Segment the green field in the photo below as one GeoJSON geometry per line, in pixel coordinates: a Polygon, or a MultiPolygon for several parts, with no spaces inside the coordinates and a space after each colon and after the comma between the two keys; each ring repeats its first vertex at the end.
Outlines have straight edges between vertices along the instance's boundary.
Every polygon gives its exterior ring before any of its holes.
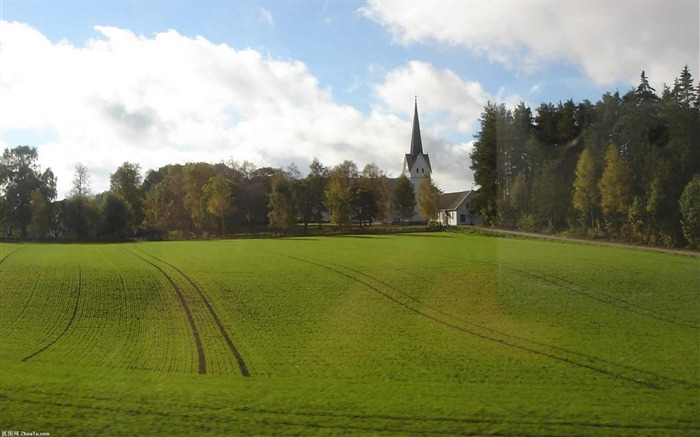
{"type": "Polygon", "coordinates": [[[123,244],[0,244],[0,429],[63,435],[202,434],[237,435],[381,434],[544,435],[700,435],[700,258],[623,248],[452,233],[123,244]]]}

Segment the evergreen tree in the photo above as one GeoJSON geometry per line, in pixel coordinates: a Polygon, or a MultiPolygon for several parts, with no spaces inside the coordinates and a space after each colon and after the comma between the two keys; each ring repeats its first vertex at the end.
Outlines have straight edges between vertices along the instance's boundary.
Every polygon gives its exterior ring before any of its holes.
{"type": "Polygon", "coordinates": [[[682,71],[679,78],[674,81],[674,86],[672,92],[677,102],[686,107],[694,106],[698,98],[698,93],[695,89],[691,72],[690,74],[687,64],[682,71]]]}
{"type": "Polygon", "coordinates": [[[485,223],[492,224],[497,220],[498,169],[498,145],[499,141],[498,126],[499,112],[505,111],[505,109],[489,102],[482,113],[480,120],[481,129],[475,136],[476,140],[470,156],[471,160],[471,168],[474,173],[474,181],[479,187],[472,206],[480,212],[485,223]]]}
{"type": "Polygon", "coordinates": [[[655,95],[655,89],[651,87],[644,71],[642,71],[641,74],[640,84],[638,86],[635,91],[636,100],[638,104],[642,104],[653,101],[660,99],[655,95]]]}

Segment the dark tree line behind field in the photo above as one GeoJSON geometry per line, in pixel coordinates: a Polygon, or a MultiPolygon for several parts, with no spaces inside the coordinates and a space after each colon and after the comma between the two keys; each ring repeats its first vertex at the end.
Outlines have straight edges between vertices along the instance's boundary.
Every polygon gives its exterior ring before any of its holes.
{"type": "MultiPolygon", "coordinates": [[[[367,164],[361,172],[354,163],[348,160],[330,169],[314,159],[306,177],[293,165],[286,169],[265,167],[257,168],[247,162],[174,164],[148,171],[143,178],[139,164],[125,162],[110,175],[110,190],[96,195],[91,194],[89,171],[83,164],[76,164],[71,194],[66,199],[56,200],[56,179],[50,169],[43,171],[39,168],[37,150],[26,145],[5,150],[0,163],[1,236],[24,238],[90,240],[96,239],[113,240],[136,238],[161,239],[176,235],[182,237],[207,237],[254,231],[264,228],[285,229],[330,221],[340,228],[353,224],[368,225],[378,220],[411,219],[416,201],[412,185],[406,177],[391,179],[374,164],[367,164]]],[[[427,196],[423,203],[438,202],[427,196]]],[[[425,183],[436,192],[436,187],[430,181],[425,183]]]]}
{"type": "Polygon", "coordinates": [[[659,245],[699,247],[700,240],[700,87],[695,87],[691,73],[686,66],[671,87],[665,85],[660,95],[650,85],[644,71],[638,86],[623,95],[606,93],[594,104],[587,100],[577,104],[570,100],[559,104],[543,103],[534,112],[522,103],[511,110],[502,105],[488,104],[481,115],[480,127],[471,156],[475,181],[480,187],[473,205],[483,216],[486,224],[531,231],[556,231],[569,230],[579,235],[601,237],[659,245]]]}

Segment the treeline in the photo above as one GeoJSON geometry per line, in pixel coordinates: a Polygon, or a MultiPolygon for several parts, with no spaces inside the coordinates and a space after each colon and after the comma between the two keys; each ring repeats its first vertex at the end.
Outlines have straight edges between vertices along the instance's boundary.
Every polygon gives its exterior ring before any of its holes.
{"type": "MultiPolygon", "coordinates": [[[[163,239],[174,235],[182,238],[224,236],[234,231],[251,232],[262,228],[287,229],[330,221],[341,228],[354,224],[361,226],[371,224],[378,220],[412,219],[417,200],[411,182],[404,176],[392,180],[374,164],[367,164],[361,172],[354,162],[346,161],[330,169],[314,159],[306,177],[293,164],[287,169],[266,167],[258,168],[247,162],[173,164],[149,171],[142,177],[140,164],[125,162],[110,175],[110,190],[96,195],[91,194],[89,171],[83,164],[76,164],[71,193],[66,199],[56,200],[56,178],[50,169],[43,171],[39,168],[37,150],[26,145],[4,150],[0,167],[0,200],[2,208],[1,224],[3,237],[86,240],[119,240],[133,238],[163,239]]],[[[437,215],[438,188],[428,179],[420,188],[418,199],[430,216],[437,215]]]]}
{"type": "Polygon", "coordinates": [[[687,65],[671,87],[664,85],[660,97],[643,72],[638,86],[623,95],[607,93],[595,104],[587,100],[577,104],[570,100],[560,104],[542,103],[536,110],[536,115],[522,103],[511,110],[502,105],[487,104],[481,116],[480,127],[471,156],[475,180],[480,187],[473,204],[488,224],[528,231],[567,231],[594,238],[606,238],[667,246],[700,247],[700,86],[695,87],[687,65]]]}

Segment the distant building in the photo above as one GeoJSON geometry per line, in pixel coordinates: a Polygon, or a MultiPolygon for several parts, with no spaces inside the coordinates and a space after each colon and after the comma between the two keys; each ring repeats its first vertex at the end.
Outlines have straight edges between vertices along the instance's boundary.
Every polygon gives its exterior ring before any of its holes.
{"type": "MultiPolygon", "coordinates": [[[[482,224],[481,216],[471,210],[471,201],[476,193],[472,190],[449,193],[443,193],[440,199],[438,221],[447,226],[482,224]]],[[[429,156],[423,149],[416,99],[414,107],[414,113],[410,152],[405,154],[402,173],[408,177],[412,184],[416,195],[420,183],[425,176],[433,174],[429,156]]],[[[412,221],[427,221],[421,215],[416,205],[415,214],[412,221]]]]}
{"type": "Polygon", "coordinates": [[[432,171],[429,156],[423,152],[422,142],[417,107],[417,99],[414,108],[414,115],[410,149],[410,153],[406,154],[404,159],[403,172],[411,181],[414,187],[416,193],[418,186],[423,178],[427,175],[431,175],[432,171]]]}
{"type": "Polygon", "coordinates": [[[445,226],[470,225],[477,225],[482,223],[482,219],[480,215],[472,210],[471,203],[475,194],[474,190],[465,191],[442,194],[440,200],[438,221],[445,226]]]}

